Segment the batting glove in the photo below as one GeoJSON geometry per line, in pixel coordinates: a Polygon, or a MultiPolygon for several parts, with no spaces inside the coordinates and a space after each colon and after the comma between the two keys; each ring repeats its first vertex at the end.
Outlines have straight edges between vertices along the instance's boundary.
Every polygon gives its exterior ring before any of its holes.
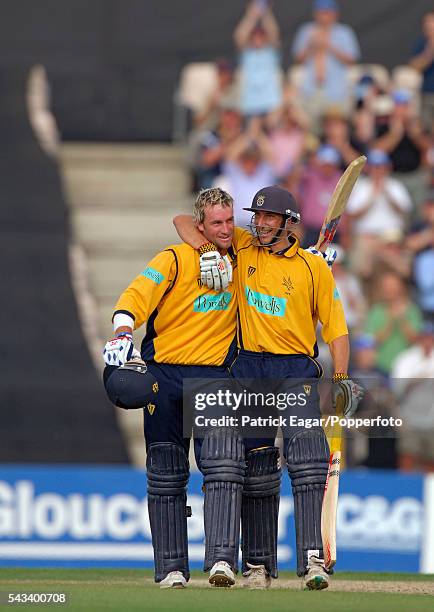
{"type": "Polygon", "coordinates": [[[106,343],[103,352],[103,358],[106,365],[116,366],[120,366],[133,359],[141,358],[140,352],[134,347],[132,334],[123,331],[114,338],[106,343]]]}
{"type": "Polygon", "coordinates": [[[346,417],[351,417],[356,412],[359,403],[363,397],[364,393],[364,389],[349,378],[342,374],[338,374],[333,377],[333,405],[337,414],[341,414],[346,417]]]}
{"type": "MultiPolygon", "coordinates": [[[[200,258],[201,281],[203,285],[218,292],[226,290],[232,280],[233,276],[232,264],[228,256],[223,256],[216,250],[211,250],[201,253],[200,258]]],[[[208,245],[204,245],[206,248],[208,245]]]]}
{"type": "Polygon", "coordinates": [[[315,255],[322,256],[326,262],[329,267],[331,268],[333,264],[336,259],[337,253],[337,251],[331,247],[327,247],[327,248],[324,253],[321,252],[314,248],[314,246],[312,246],[306,249],[306,250],[311,253],[315,255]]]}

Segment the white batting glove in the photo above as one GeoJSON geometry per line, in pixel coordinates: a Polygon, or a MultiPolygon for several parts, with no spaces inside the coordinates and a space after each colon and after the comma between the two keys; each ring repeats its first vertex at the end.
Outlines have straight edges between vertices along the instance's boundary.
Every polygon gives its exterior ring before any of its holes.
{"type": "Polygon", "coordinates": [[[327,247],[327,248],[324,253],[321,252],[317,250],[314,246],[310,246],[305,250],[315,255],[322,256],[326,262],[329,267],[331,268],[333,264],[336,259],[337,253],[337,251],[331,247],[327,247]]]}
{"type": "Polygon", "coordinates": [[[106,343],[103,352],[103,358],[106,365],[119,366],[133,359],[141,358],[140,352],[134,347],[132,334],[125,332],[123,332],[111,340],[106,343]]]}
{"type": "Polygon", "coordinates": [[[333,405],[337,414],[341,414],[346,417],[351,417],[356,412],[359,403],[363,397],[364,393],[364,389],[349,378],[341,380],[338,380],[333,383],[333,405]]]}
{"type": "Polygon", "coordinates": [[[201,282],[209,288],[219,292],[224,291],[232,280],[232,265],[228,256],[223,256],[217,251],[204,252],[200,257],[201,282]]]}

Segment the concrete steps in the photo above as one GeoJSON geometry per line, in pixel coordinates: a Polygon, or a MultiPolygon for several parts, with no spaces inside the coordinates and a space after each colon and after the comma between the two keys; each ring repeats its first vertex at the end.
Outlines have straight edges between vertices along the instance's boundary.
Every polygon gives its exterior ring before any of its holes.
{"type": "MultiPolygon", "coordinates": [[[[155,254],[165,246],[179,241],[172,223],[173,215],[182,212],[190,212],[193,200],[189,192],[189,179],[184,162],[185,154],[182,148],[165,144],[129,144],[69,143],[62,146],[60,160],[65,196],[69,204],[73,239],[83,255],[79,270],[74,271],[82,278],[77,283],[82,292],[79,304],[87,305],[81,317],[87,319],[86,330],[95,329],[95,337],[91,339],[93,347],[103,346],[104,341],[112,336],[111,314],[121,292],[155,254]],[[88,321],[93,316],[95,321],[88,321]]],[[[119,422],[128,445],[131,461],[138,466],[144,466],[143,416],[141,411],[126,411],[118,409],[119,422]]],[[[139,346],[145,330],[135,332],[135,344],[139,346]]],[[[104,366],[96,349],[94,353],[98,368],[104,366]]]]}
{"type": "Polygon", "coordinates": [[[182,148],[166,145],[141,145],[69,144],[62,147],[61,160],[64,171],[64,179],[65,187],[71,202],[79,207],[89,206],[98,206],[106,210],[110,208],[121,209],[135,207],[154,207],[158,209],[163,202],[176,202],[178,198],[184,198],[188,194],[189,184],[188,175],[185,171],[182,148]]]}

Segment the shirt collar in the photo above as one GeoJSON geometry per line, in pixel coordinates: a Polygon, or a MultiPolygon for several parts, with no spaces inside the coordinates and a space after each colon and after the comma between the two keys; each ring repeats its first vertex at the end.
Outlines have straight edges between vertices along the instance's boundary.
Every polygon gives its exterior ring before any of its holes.
{"type": "Polygon", "coordinates": [[[300,246],[299,241],[299,239],[294,235],[290,235],[289,240],[293,243],[279,251],[273,253],[270,249],[269,253],[274,255],[277,256],[284,256],[289,258],[294,256],[297,252],[300,246]]]}

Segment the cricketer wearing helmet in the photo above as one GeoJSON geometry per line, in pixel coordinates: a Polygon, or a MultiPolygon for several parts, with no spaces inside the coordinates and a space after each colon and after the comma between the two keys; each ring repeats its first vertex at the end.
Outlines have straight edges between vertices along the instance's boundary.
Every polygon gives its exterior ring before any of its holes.
{"type": "MultiPolygon", "coordinates": [[[[105,345],[104,354],[105,363],[104,382],[110,399],[118,406],[125,408],[144,407],[144,429],[147,452],[148,505],[155,563],[155,580],[163,587],[183,587],[189,579],[186,492],[189,475],[188,455],[190,435],[183,434],[183,379],[188,378],[219,378],[228,376],[228,367],[234,358],[236,349],[235,335],[237,302],[234,287],[224,262],[233,237],[233,219],[232,198],[221,189],[211,189],[199,194],[195,206],[196,222],[211,246],[205,246],[202,256],[188,244],[171,245],[156,255],[120,296],[113,315],[115,337],[105,345]],[[146,323],[146,332],[140,353],[133,346],[133,331],[146,323]],[[220,292],[207,287],[206,281],[219,283],[220,292]],[[216,267],[216,278],[210,278],[212,265],[216,267]]],[[[204,476],[206,549],[205,554],[205,569],[210,571],[210,583],[221,586],[231,586],[237,566],[242,489],[244,481],[245,466],[243,442],[237,433],[228,428],[208,433],[197,447],[196,459],[204,476]]]]}
{"type": "MultiPolygon", "coordinates": [[[[343,310],[331,271],[322,257],[301,248],[292,228],[300,221],[297,204],[292,195],[279,186],[262,188],[254,197],[250,210],[252,214],[251,233],[235,227],[233,243],[237,251],[237,275],[235,279],[239,303],[238,356],[231,369],[232,376],[243,379],[298,379],[293,382],[305,387],[309,396],[305,405],[295,409],[294,413],[305,418],[320,418],[319,401],[316,382],[322,375],[321,365],[316,361],[317,352],[316,331],[318,320],[322,325],[322,337],[329,346],[334,365],[335,380],[348,388],[346,414],[352,414],[357,406],[359,390],[348,378],[349,345],[347,328],[343,310]]],[[[297,574],[305,577],[307,588],[320,589],[328,587],[328,575],[324,567],[321,534],[321,507],[328,468],[329,452],[327,440],[322,427],[283,427],[284,453],[293,489],[297,550],[297,574]]],[[[260,573],[263,577],[263,588],[269,586],[269,576],[277,578],[277,524],[280,472],[278,464],[278,449],[274,447],[274,438],[265,438],[259,447],[246,454],[247,469],[244,486],[242,514],[242,536],[243,570],[247,577],[260,573]]],[[[198,232],[193,232],[190,219],[181,215],[175,221],[182,237],[197,248],[203,243],[198,232]]]]}

